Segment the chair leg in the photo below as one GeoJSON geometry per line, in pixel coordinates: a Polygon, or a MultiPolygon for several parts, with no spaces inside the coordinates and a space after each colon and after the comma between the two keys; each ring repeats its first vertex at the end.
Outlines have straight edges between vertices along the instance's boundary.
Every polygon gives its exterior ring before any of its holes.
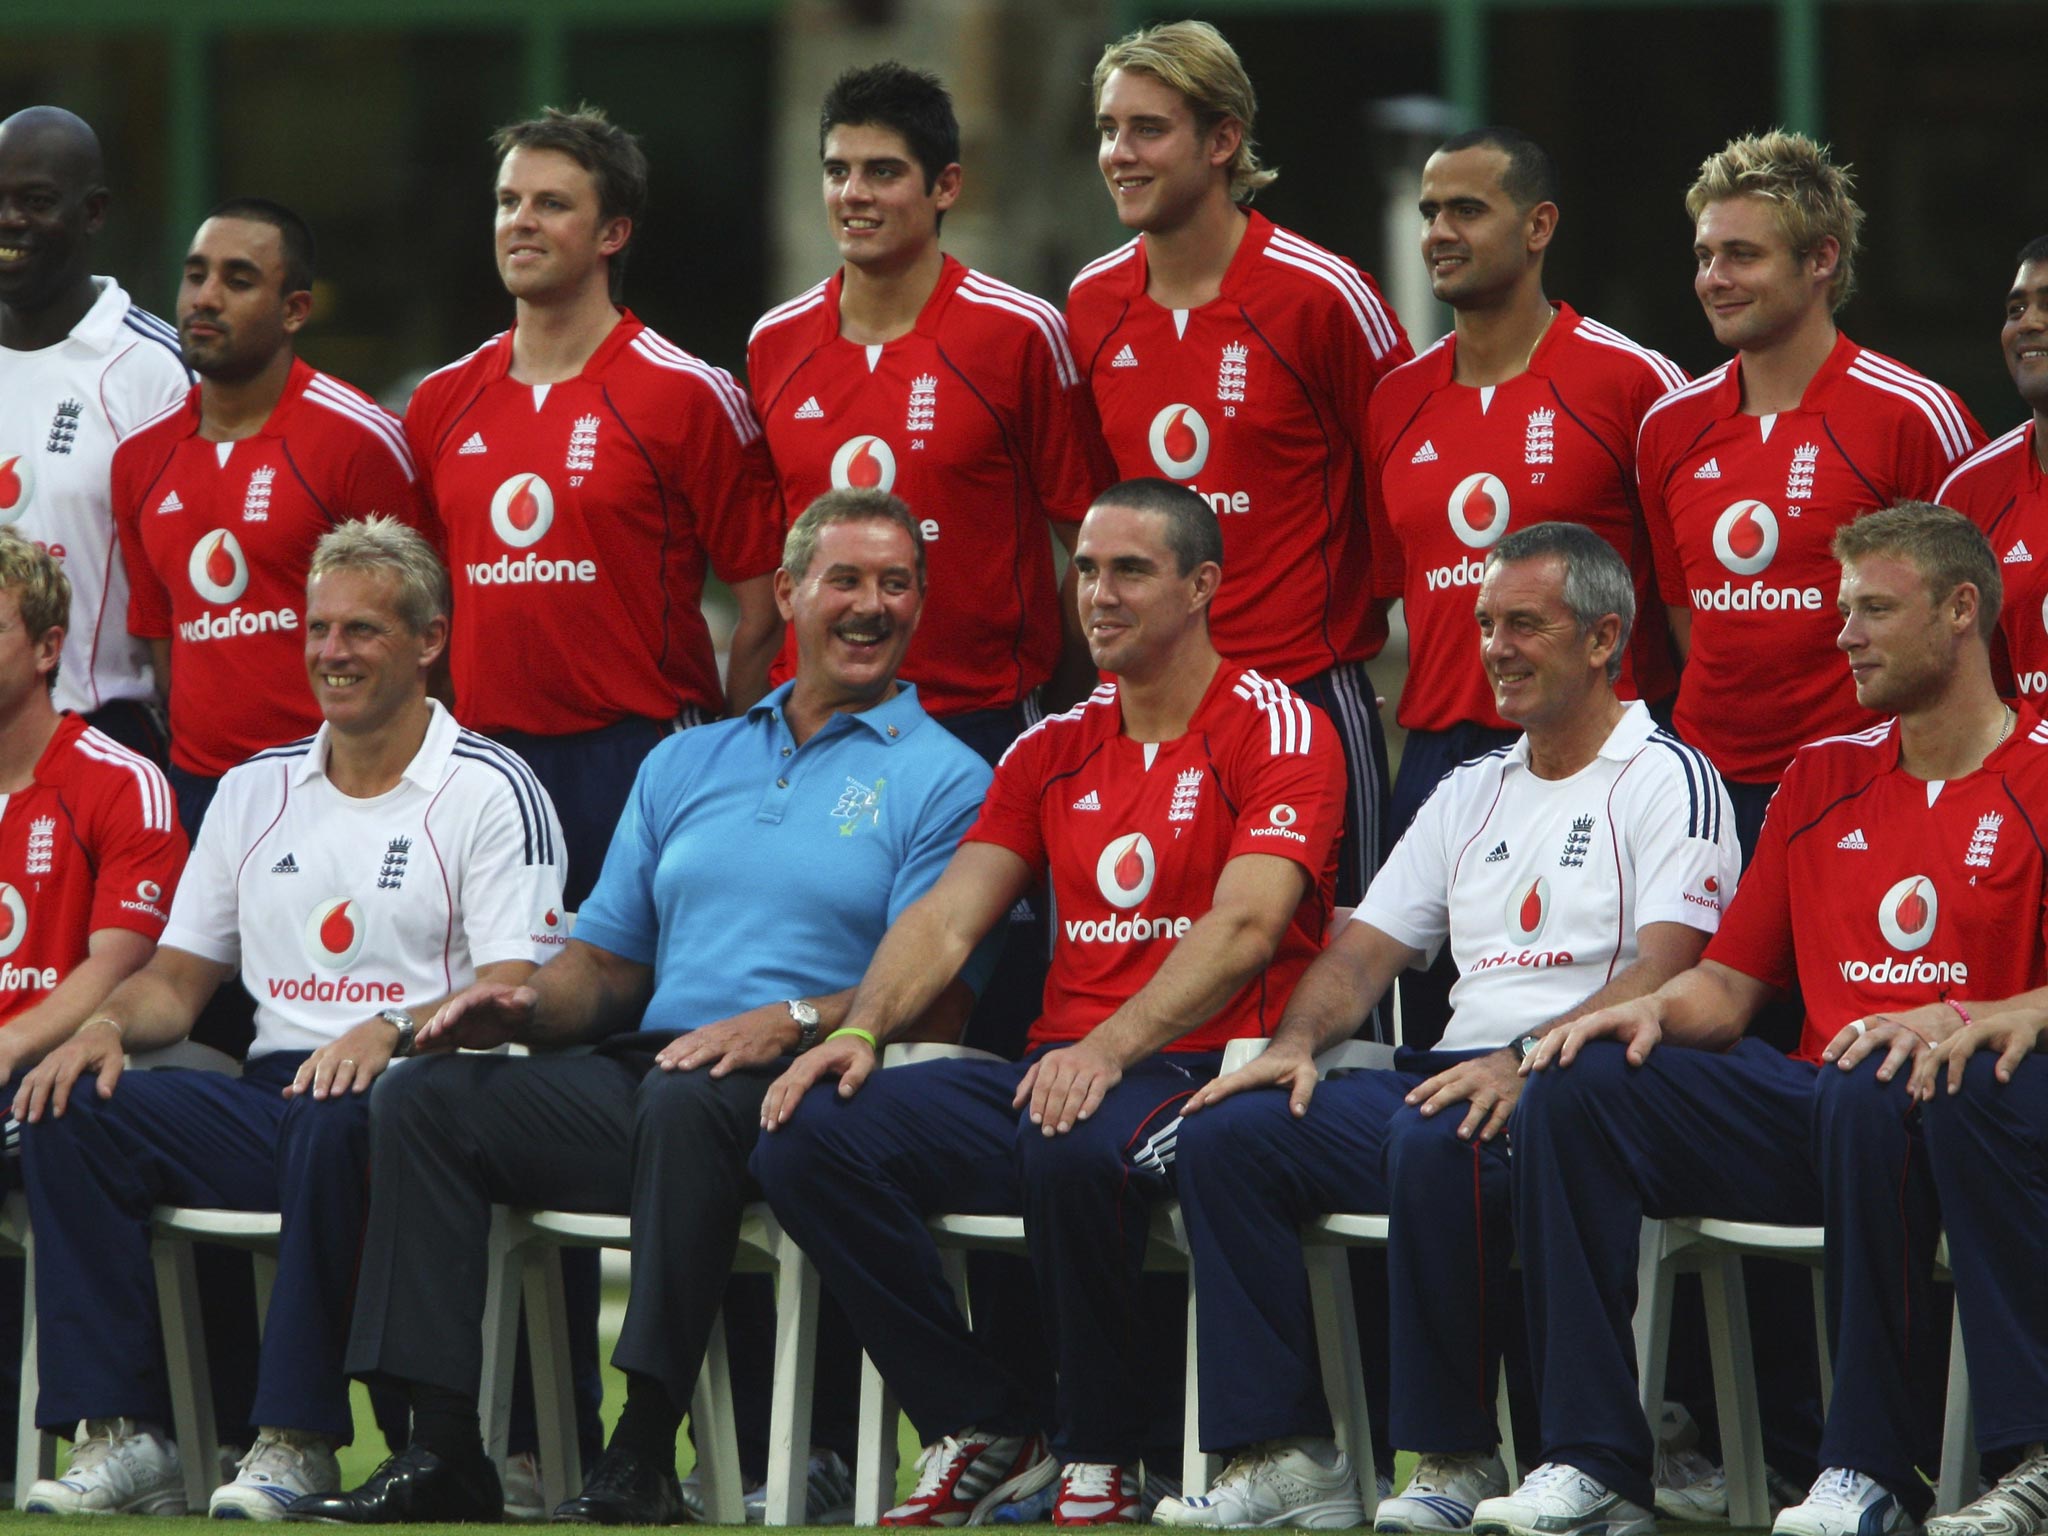
{"type": "Polygon", "coordinates": [[[33,1235],[24,1222],[22,1244],[25,1270],[16,1448],[14,1461],[15,1501],[17,1509],[33,1482],[56,1475],[56,1437],[38,1429],[36,1419],[39,1396],[39,1368],[35,1297],[35,1268],[33,1235]]]}
{"type": "Polygon", "coordinates": [[[532,1245],[523,1268],[543,1507],[550,1512],[581,1489],[582,1481],[568,1326],[559,1248],[551,1243],[532,1245]]]}
{"type": "Polygon", "coordinates": [[[1193,1272],[1191,1267],[1187,1279],[1183,1457],[1181,1471],[1183,1497],[1205,1495],[1220,1470],[1218,1458],[1207,1454],[1201,1448],[1200,1423],[1200,1372],[1198,1354],[1198,1324],[1196,1291],[1193,1272]]]}
{"type": "Polygon", "coordinates": [[[499,1205],[493,1208],[487,1252],[487,1285],[484,1310],[479,1408],[486,1451],[503,1475],[507,1458],[510,1410],[516,1361],[522,1255],[514,1232],[516,1220],[508,1209],[499,1205]]]}
{"type": "Polygon", "coordinates": [[[892,1506],[897,1473],[896,1427],[898,1420],[898,1406],[874,1362],[864,1353],[862,1358],[854,1517],[856,1525],[877,1526],[882,1513],[892,1506]]]}
{"type": "Polygon", "coordinates": [[[1767,1479],[1763,1455],[1752,1347],[1740,1256],[1723,1252],[1703,1265],[1701,1275],[1728,1493],[1728,1522],[1733,1527],[1761,1527],[1770,1525],[1767,1479]]]}
{"type": "Polygon", "coordinates": [[[1331,1406],[1339,1443],[1353,1459],[1368,1525],[1375,1515],[1378,1501],[1377,1476],[1347,1250],[1341,1247],[1315,1246],[1304,1249],[1326,1394],[1331,1406]]]}
{"type": "Polygon", "coordinates": [[[709,1523],[725,1525],[745,1524],[744,1489],[739,1463],[726,1334],[721,1313],[710,1332],[705,1358],[691,1404],[691,1419],[698,1455],[698,1469],[709,1523]]]}
{"type": "Polygon", "coordinates": [[[807,1496],[819,1299],[819,1277],[807,1258],[785,1238],[777,1265],[777,1323],[769,1448],[766,1523],[777,1526],[807,1524],[807,1496]]]}
{"type": "Polygon", "coordinates": [[[1639,1247],[1638,1296],[1633,1322],[1640,1395],[1645,1418],[1654,1427],[1662,1414],[1676,1267],[1667,1251],[1667,1233],[1664,1222],[1646,1217],[1643,1221],[1639,1247]]]}
{"type": "Polygon", "coordinates": [[[1980,1467],[1974,1436],[1974,1417],[1964,1345],[1961,1312],[1958,1306],[1951,1332],[1950,1357],[1940,1469],[1935,1509],[1937,1514],[1951,1514],[1973,1500],[1980,1467]]]}
{"type": "Polygon", "coordinates": [[[205,1513],[219,1472],[219,1454],[212,1389],[192,1246],[188,1242],[160,1236],[152,1245],[152,1259],[157,1283],[162,1334],[173,1412],[173,1431],[181,1456],[188,1507],[193,1513],[205,1513]]]}

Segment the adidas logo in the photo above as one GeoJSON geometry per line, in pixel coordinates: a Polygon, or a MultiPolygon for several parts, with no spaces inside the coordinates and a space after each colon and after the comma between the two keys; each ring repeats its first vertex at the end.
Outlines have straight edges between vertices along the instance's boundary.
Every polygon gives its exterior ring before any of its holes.
{"type": "Polygon", "coordinates": [[[1859,826],[1843,837],[1837,842],[1836,847],[1842,850],[1867,851],[1869,847],[1859,826]]]}
{"type": "Polygon", "coordinates": [[[1439,456],[1431,441],[1425,440],[1424,444],[1415,452],[1410,461],[1412,465],[1416,465],[1438,461],[1439,456]]]}
{"type": "Polygon", "coordinates": [[[2023,539],[2018,542],[2003,556],[2002,564],[2032,563],[2033,558],[2023,539]]]}
{"type": "Polygon", "coordinates": [[[275,874],[290,874],[298,872],[298,867],[292,854],[288,852],[282,859],[272,866],[271,872],[275,874]]]}
{"type": "Polygon", "coordinates": [[[1097,792],[1091,788],[1085,795],[1073,802],[1072,809],[1078,811],[1101,811],[1101,804],[1097,792]]]}
{"type": "Polygon", "coordinates": [[[1488,864],[1505,861],[1510,857],[1508,847],[1504,839],[1486,856],[1484,862],[1488,864]]]}
{"type": "Polygon", "coordinates": [[[182,510],[183,504],[176,491],[172,490],[159,505],[158,513],[169,513],[182,510]]]}
{"type": "Polygon", "coordinates": [[[1716,458],[1711,457],[1696,470],[1693,478],[1697,480],[1706,480],[1717,479],[1722,477],[1716,458]]]}
{"type": "Polygon", "coordinates": [[[823,419],[825,414],[814,396],[811,396],[795,411],[795,419],[804,420],[823,419]]]}
{"type": "Polygon", "coordinates": [[[488,451],[480,432],[473,432],[458,451],[458,456],[482,454],[488,451]]]}
{"type": "Polygon", "coordinates": [[[1111,366],[1115,368],[1121,368],[1134,367],[1138,365],[1138,361],[1131,347],[1127,342],[1114,357],[1111,366]]]}

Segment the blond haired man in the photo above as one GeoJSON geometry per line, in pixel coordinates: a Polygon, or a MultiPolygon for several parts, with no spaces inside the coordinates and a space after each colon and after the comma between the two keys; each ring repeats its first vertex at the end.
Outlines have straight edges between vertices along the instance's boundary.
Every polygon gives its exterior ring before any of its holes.
{"type": "Polygon", "coordinates": [[[1857,702],[1849,673],[1834,662],[1833,533],[1865,511],[1934,494],[1951,467],[1985,440],[1958,397],[1890,358],[1860,347],[1837,329],[1834,316],[1853,291],[1863,215],[1850,173],[1809,137],[1780,130],[1737,138],[1706,159],[1685,200],[1695,226],[1695,290],[1718,341],[1737,356],[1658,402],[1644,417],[1637,449],[1638,488],[1673,629],[1686,658],[1674,716],[1676,733],[1705,752],[1728,783],[1745,856],[1752,852],[1771,792],[1802,742],[1877,723],[1857,702]]]}

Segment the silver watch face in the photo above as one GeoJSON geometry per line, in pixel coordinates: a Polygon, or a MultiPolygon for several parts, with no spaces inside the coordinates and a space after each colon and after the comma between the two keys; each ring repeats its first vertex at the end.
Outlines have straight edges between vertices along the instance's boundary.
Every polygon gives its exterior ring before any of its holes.
{"type": "Polygon", "coordinates": [[[805,1000],[790,1000],[786,1005],[793,1020],[801,1026],[814,1027],[820,1023],[820,1016],[816,1008],[805,1000]]]}

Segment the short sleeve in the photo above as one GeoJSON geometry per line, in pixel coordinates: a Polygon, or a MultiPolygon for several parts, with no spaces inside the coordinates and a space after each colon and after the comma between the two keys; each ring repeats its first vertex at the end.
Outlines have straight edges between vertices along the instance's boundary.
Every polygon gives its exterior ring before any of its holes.
{"type": "Polygon", "coordinates": [[[1623,831],[1635,884],[1634,912],[1637,929],[1658,922],[1680,923],[1711,935],[1721,926],[1742,869],[1732,806],[1722,781],[1703,755],[1690,748],[1652,746],[1639,755],[1623,779],[1614,814],[1627,819],[1623,831]]]}
{"type": "Polygon", "coordinates": [[[1935,499],[1953,468],[1987,441],[1985,433],[1961,400],[1949,391],[1924,380],[1920,386],[1935,398],[1916,409],[1901,410],[1892,438],[1895,457],[1893,499],[1935,499]]]}
{"type": "Polygon", "coordinates": [[[1104,440],[1090,389],[1080,370],[1064,321],[1055,311],[1047,316],[1044,327],[1029,326],[1019,380],[1022,425],[1028,444],[1028,464],[1038,496],[1052,522],[1078,524],[1096,495],[1116,479],[1114,463],[1104,440]]]}
{"type": "Polygon", "coordinates": [[[245,808],[253,800],[262,800],[263,824],[268,823],[280,808],[288,766],[268,763],[230,773],[209,809],[181,877],[160,942],[224,965],[238,966],[241,958],[237,830],[254,820],[255,812],[245,808]]]}
{"type": "Polygon", "coordinates": [[[1449,845],[1451,808],[1456,778],[1447,775],[1422,805],[1370,884],[1354,915],[1408,947],[1426,954],[1434,953],[1449,937],[1449,903],[1451,868],[1449,845]]]}
{"type": "Polygon", "coordinates": [[[683,416],[687,425],[678,438],[672,473],[694,516],[698,536],[718,577],[731,584],[771,573],[779,564],[782,544],[782,510],[780,494],[764,433],[745,394],[728,373],[712,368],[710,380],[689,382],[696,396],[683,416]]]}
{"type": "Polygon", "coordinates": [[[1391,397],[1384,387],[1374,389],[1367,416],[1367,436],[1363,447],[1366,506],[1372,574],[1372,597],[1390,599],[1403,597],[1405,590],[1405,556],[1393,526],[1383,490],[1383,459],[1387,446],[1380,440],[1388,433],[1391,397]]]}
{"type": "Polygon", "coordinates": [[[482,764],[465,762],[462,771],[486,774],[494,790],[474,819],[458,882],[461,922],[473,967],[507,961],[545,962],[551,950],[550,937],[567,932],[561,915],[565,854],[560,823],[547,792],[523,762],[514,759],[503,776],[482,764]]]}
{"type": "MultiPolygon", "coordinates": [[[[1753,856],[1736,896],[1727,909],[1702,958],[1723,964],[1781,990],[1790,991],[1797,986],[1797,967],[1788,879],[1787,821],[1791,818],[1785,785],[1771,799],[1753,856]]],[[[1800,764],[1795,760],[1787,778],[1798,772],[1800,764]]]]}
{"type": "Polygon", "coordinates": [[[1664,491],[1665,466],[1658,458],[1653,422],[1646,421],[1639,432],[1636,453],[1637,492],[1645,527],[1649,536],[1660,598],[1669,606],[1689,606],[1689,597],[1664,491]]]}
{"type": "Polygon", "coordinates": [[[1263,705],[1264,723],[1246,732],[1233,756],[1233,782],[1226,786],[1231,800],[1239,809],[1228,852],[1230,858],[1253,853],[1283,857],[1306,868],[1313,883],[1321,879],[1344,828],[1347,775],[1342,750],[1334,726],[1321,710],[1292,694],[1283,693],[1263,705]]]}
{"type": "Polygon", "coordinates": [[[134,931],[152,940],[161,938],[187,856],[187,839],[178,822],[168,782],[154,764],[137,764],[132,777],[125,773],[118,793],[105,797],[94,816],[92,858],[95,872],[90,931],[117,928],[134,931]]]}
{"type": "Polygon", "coordinates": [[[168,639],[172,636],[173,620],[170,596],[143,544],[141,510],[150,487],[144,475],[144,462],[139,442],[126,449],[117,449],[113,460],[110,492],[120,558],[129,583],[130,597],[127,624],[130,634],[140,639],[168,639]]]}
{"type": "Polygon", "coordinates": [[[1037,876],[1045,873],[1048,857],[1039,805],[1043,783],[1043,767],[1039,748],[1046,735],[1040,732],[1020,737],[1000,759],[978,815],[962,840],[992,843],[1007,848],[1022,858],[1037,876]]]}
{"type": "Polygon", "coordinates": [[[669,754],[659,748],[642,763],[611,840],[597,882],[577,915],[575,937],[631,961],[651,966],[657,958],[660,922],[652,887],[660,852],[659,788],[654,782],[660,760],[669,754]]]}

